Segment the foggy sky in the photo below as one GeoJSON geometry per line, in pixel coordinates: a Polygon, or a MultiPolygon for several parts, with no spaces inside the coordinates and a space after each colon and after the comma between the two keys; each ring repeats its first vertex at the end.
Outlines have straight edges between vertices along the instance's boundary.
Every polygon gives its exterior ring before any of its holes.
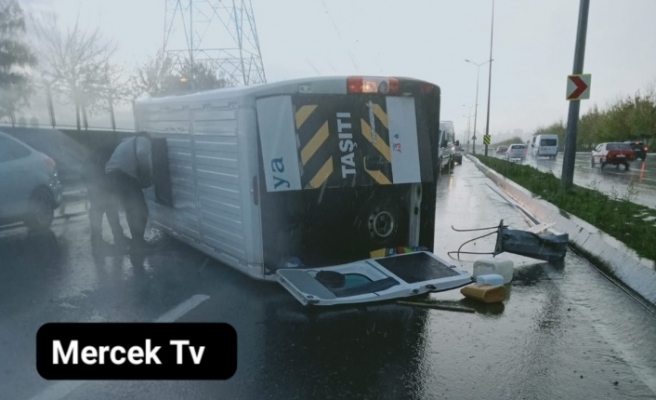
{"type": "MultiPolygon", "coordinates": [[[[491,0],[288,0],[280,1],[252,0],[265,70],[269,82],[292,78],[321,75],[397,75],[429,80],[442,88],[442,119],[454,121],[457,132],[463,133],[468,124],[469,108],[475,105],[477,67],[464,61],[468,59],[480,63],[488,61],[490,49],[491,0]]],[[[579,2],[575,0],[528,1],[524,0],[495,0],[490,134],[521,129],[527,133],[561,118],[566,121],[568,103],[565,99],[566,78],[572,71],[579,2]]],[[[632,94],[654,82],[656,77],[656,23],[656,0],[632,0],[626,1],[596,0],[591,2],[584,71],[592,74],[591,100],[582,101],[581,114],[595,103],[602,107],[620,95],[632,94]]],[[[131,68],[141,64],[163,44],[165,0],[21,0],[21,5],[28,11],[56,11],[63,22],[73,23],[78,13],[84,27],[100,26],[104,33],[119,43],[116,60],[131,68]]],[[[485,131],[487,101],[488,65],[480,68],[478,131],[485,131]]]]}

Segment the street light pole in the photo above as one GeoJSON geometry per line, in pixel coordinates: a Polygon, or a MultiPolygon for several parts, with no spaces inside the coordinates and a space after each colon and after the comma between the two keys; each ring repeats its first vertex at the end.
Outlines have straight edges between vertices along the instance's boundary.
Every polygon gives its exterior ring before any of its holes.
{"type": "MultiPolygon", "coordinates": [[[[492,67],[492,63],[493,59],[492,60],[493,37],[494,15],[494,0],[492,0],[492,15],[491,30],[490,53],[489,77],[488,80],[488,93],[487,114],[486,131],[486,135],[489,135],[489,130],[490,108],[491,86],[492,67]]],[[[489,155],[488,154],[488,146],[486,143],[485,148],[485,156],[489,155]]]]}
{"type": "Polygon", "coordinates": [[[486,64],[487,63],[492,61],[491,59],[483,63],[478,64],[473,62],[469,60],[465,60],[465,61],[474,65],[477,66],[477,77],[476,100],[475,105],[474,128],[474,134],[472,140],[473,140],[472,147],[472,153],[475,154],[475,145],[477,129],[477,114],[478,100],[480,71],[480,67],[486,64]]]}

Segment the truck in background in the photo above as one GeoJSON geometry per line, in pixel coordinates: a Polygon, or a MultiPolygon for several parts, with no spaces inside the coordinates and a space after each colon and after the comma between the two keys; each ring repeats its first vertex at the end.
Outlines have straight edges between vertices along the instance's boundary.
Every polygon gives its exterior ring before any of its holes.
{"type": "Polygon", "coordinates": [[[453,121],[440,121],[440,136],[438,154],[442,171],[452,171],[456,162],[456,155],[457,149],[460,145],[459,141],[455,140],[455,131],[453,121]]]}

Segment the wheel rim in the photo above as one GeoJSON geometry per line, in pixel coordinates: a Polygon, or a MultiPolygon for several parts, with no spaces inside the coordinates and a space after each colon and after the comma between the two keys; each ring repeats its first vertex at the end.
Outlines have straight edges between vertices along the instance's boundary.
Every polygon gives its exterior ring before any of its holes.
{"type": "Polygon", "coordinates": [[[369,224],[370,232],[376,237],[381,239],[385,239],[392,235],[396,226],[396,222],[393,216],[390,212],[386,211],[379,211],[379,212],[372,214],[369,220],[369,224]]]}

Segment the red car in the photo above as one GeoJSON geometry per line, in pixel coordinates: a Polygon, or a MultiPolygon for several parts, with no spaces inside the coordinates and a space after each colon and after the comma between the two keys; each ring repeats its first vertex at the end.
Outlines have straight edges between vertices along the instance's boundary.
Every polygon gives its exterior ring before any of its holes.
{"type": "Polygon", "coordinates": [[[592,151],[591,158],[591,166],[594,167],[598,162],[602,168],[607,164],[615,165],[617,168],[621,164],[625,166],[625,169],[629,170],[629,163],[635,160],[636,157],[635,152],[629,143],[611,142],[609,143],[604,143],[600,144],[592,151]]]}

